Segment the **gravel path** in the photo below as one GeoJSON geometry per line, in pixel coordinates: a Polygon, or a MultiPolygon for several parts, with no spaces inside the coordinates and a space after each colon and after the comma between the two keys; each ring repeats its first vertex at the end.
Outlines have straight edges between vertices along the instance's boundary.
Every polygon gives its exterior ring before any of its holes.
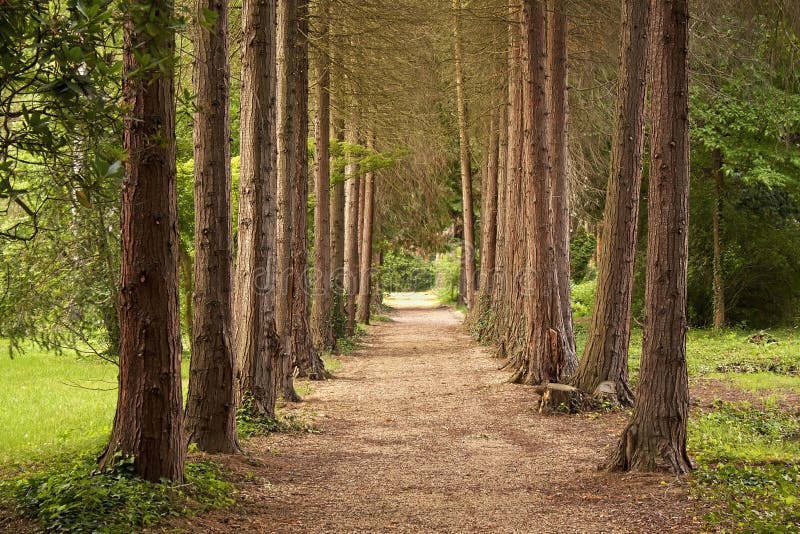
{"type": "Polygon", "coordinates": [[[541,416],[532,409],[536,398],[530,388],[506,383],[507,376],[487,348],[477,345],[465,332],[460,314],[437,306],[431,297],[399,294],[391,304],[397,308],[391,322],[376,324],[360,349],[341,359],[344,365],[332,380],[314,384],[312,393],[290,411],[314,414],[320,434],[276,435],[249,441],[245,455],[225,460],[242,483],[242,504],[237,509],[198,517],[178,525],[189,531],[224,532],[637,532],[697,532],[701,528],[694,518],[686,480],[667,476],[607,474],[596,470],[624,425],[626,415],[541,416]]]}

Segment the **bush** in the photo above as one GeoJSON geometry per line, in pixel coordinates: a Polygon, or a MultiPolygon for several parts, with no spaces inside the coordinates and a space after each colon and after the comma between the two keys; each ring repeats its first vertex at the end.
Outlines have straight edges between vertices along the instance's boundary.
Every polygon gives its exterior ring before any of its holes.
{"type": "Polygon", "coordinates": [[[456,247],[455,249],[447,253],[439,255],[434,263],[434,267],[436,274],[436,290],[439,300],[446,303],[455,302],[459,294],[460,283],[461,249],[456,247]]]}
{"type": "Polygon", "coordinates": [[[423,257],[401,249],[387,251],[384,257],[384,263],[381,268],[380,275],[384,290],[392,292],[405,292],[426,291],[432,289],[436,280],[436,275],[433,265],[423,257]]]}
{"type": "Polygon", "coordinates": [[[579,228],[572,237],[570,243],[570,268],[572,280],[576,283],[583,281],[591,272],[589,264],[595,252],[597,244],[596,239],[594,235],[585,231],[583,228],[579,228]]]}

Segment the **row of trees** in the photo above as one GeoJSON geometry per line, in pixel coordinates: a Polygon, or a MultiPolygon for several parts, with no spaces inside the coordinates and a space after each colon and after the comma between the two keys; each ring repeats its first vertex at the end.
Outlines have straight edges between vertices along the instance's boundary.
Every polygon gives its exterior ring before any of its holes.
{"type": "MultiPolygon", "coordinates": [[[[171,1],[129,3],[124,22],[123,92],[125,99],[124,144],[126,154],[122,204],[122,272],[119,310],[120,332],[120,383],[117,410],[111,438],[100,463],[107,466],[119,453],[134,456],[137,473],[150,480],[182,480],[187,442],[211,453],[237,453],[236,409],[250,410],[254,416],[274,418],[276,397],[299,402],[293,383],[295,373],[314,379],[326,378],[321,352],[335,348],[334,314],[345,313],[347,335],[353,335],[356,321],[369,322],[374,214],[375,170],[389,163],[372,148],[377,140],[368,133],[368,149],[359,148],[360,135],[353,123],[344,128],[350,144],[345,150],[345,179],[334,179],[331,194],[330,135],[330,63],[327,49],[319,48],[314,66],[319,80],[314,146],[314,302],[309,286],[308,205],[309,142],[308,135],[309,5],[292,1],[243,1],[240,116],[241,144],[235,267],[233,262],[230,91],[228,4],[223,0],[204,0],[197,3],[194,33],[194,263],[189,390],[184,419],[181,398],[181,341],[178,302],[178,257],[179,245],[175,147],[174,18],[171,1]]],[[[324,2],[316,4],[322,21],[328,8],[324,2]]]]}
{"type": "Polygon", "coordinates": [[[601,382],[614,381],[620,403],[634,406],[633,416],[609,465],[615,469],[655,469],[665,465],[680,473],[692,468],[686,453],[688,386],[685,352],[689,176],[688,51],[688,1],[623,1],[616,122],[598,273],[598,291],[585,354],[578,366],[570,300],[569,252],[570,218],[568,183],[567,14],[563,2],[527,0],[521,4],[509,2],[508,94],[505,173],[494,162],[497,142],[492,138],[484,185],[484,221],[482,251],[482,288],[478,302],[467,299],[472,317],[481,317],[482,335],[498,342],[513,372],[512,381],[528,384],[571,383],[590,395],[601,382]],[[645,88],[650,86],[650,170],[647,283],[641,376],[635,402],[628,383],[627,364],[639,189],[642,177],[646,101],[645,88]],[[653,74],[645,84],[648,60],[653,74]],[[523,295],[521,310],[518,295],[523,295]]]}

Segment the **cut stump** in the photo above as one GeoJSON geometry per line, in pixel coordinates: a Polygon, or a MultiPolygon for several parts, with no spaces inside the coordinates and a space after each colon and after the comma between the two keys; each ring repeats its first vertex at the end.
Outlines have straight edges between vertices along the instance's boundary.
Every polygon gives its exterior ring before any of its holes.
{"type": "Polygon", "coordinates": [[[539,407],[539,413],[579,413],[582,409],[584,397],[582,392],[577,388],[565,384],[553,383],[549,383],[534,387],[534,392],[541,396],[539,407]]]}

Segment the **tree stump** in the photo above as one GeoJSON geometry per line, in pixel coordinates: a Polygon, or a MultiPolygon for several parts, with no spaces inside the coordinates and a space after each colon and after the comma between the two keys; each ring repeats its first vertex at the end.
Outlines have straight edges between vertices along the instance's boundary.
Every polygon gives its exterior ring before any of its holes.
{"type": "Polygon", "coordinates": [[[541,396],[539,407],[539,413],[577,413],[581,411],[583,403],[583,393],[576,388],[568,385],[556,383],[549,383],[534,387],[534,392],[541,396]]]}

